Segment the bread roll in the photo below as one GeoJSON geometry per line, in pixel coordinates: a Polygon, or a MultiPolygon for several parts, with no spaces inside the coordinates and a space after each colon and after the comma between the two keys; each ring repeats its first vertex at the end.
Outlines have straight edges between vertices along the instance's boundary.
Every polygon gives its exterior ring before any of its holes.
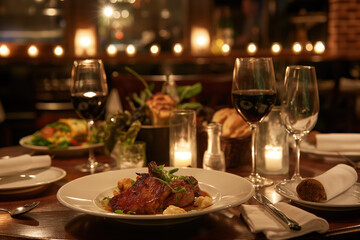
{"type": "Polygon", "coordinates": [[[236,138],[241,137],[248,136],[251,134],[251,130],[249,126],[243,119],[236,111],[234,108],[225,108],[218,110],[213,116],[212,121],[218,123],[222,124],[222,136],[232,138],[236,138]]]}
{"type": "Polygon", "coordinates": [[[228,117],[232,111],[232,109],[230,108],[225,108],[221,109],[215,112],[212,118],[212,122],[214,122],[218,123],[223,124],[228,117]]]}
{"type": "Polygon", "coordinates": [[[306,201],[319,202],[326,201],[327,197],[324,187],[318,180],[314,179],[306,179],[301,181],[298,185],[296,189],[299,198],[306,201]]]}
{"type": "MultiPolygon", "coordinates": [[[[241,128],[246,124],[242,118],[234,109],[229,115],[223,124],[223,136],[230,137],[232,134],[234,138],[234,133],[241,128]]],[[[235,136],[237,136],[236,134],[235,136]]]]}

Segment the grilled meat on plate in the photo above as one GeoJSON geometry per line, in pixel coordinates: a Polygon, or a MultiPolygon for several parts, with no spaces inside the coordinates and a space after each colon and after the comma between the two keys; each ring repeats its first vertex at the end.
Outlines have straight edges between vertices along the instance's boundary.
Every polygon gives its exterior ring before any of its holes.
{"type": "Polygon", "coordinates": [[[175,205],[181,207],[187,206],[193,204],[195,197],[200,196],[201,192],[197,181],[194,177],[180,176],[180,177],[173,175],[171,171],[167,171],[163,170],[163,166],[157,166],[155,162],[152,162],[148,164],[149,173],[137,174],[140,176],[134,184],[133,186],[126,190],[121,192],[110,199],[109,205],[113,211],[120,210],[124,213],[147,214],[154,214],[159,213],[170,205],[175,205]]]}

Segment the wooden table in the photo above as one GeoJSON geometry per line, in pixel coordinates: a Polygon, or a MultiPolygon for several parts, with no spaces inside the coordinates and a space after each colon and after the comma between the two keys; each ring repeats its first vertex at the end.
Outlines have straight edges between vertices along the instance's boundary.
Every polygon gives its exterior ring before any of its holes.
{"type": "MultiPolygon", "coordinates": [[[[61,186],[79,177],[87,175],[76,171],[73,166],[87,161],[87,156],[64,158],[54,157],[52,165],[66,170],[67,174],[65,178],[50,185],[41,191],[27,195],[16,195],[10,196],[0,195],[0,207],[11,208],[36,200],[41,201],[40,205],[32,211],[18,218],[12,218],[6,213],[0,213],[0,239],[149,239],[253,239],[265,239],[264,234],[252,234],[240,215],[239,207],[236,207],[202,216],[183,223],[171,225],[151,226],[133,225],[120,222],[116,220],[88,215],[71,210],[59,203],[56,197],[57,192],[61,186]]],[[[329,223],[330,227],[329,231],[322,235],[315,233],[307,234],[306,239],[357,239],[360,235],[360,210],[350,211],[323,211],[304,208],[306,210],[326,219],[329,223]]],[[[310,158],[304,155],[301,162],[301,172],[304,177],[317,175],[331,168],[334,164],[310,158]]],[[[29,152],[29,150],[19,146],[0,148],[0,157],[8,155],[15,156],[29,152]]],[[[229,172],[243,176],[248,176],[250,169],[250,164],[242,164],[236,168],[228,169],[229,172]]],[[[288,201],[274,192],[274,186],[260,190],[266,195],[277,201],[288,201]]],[[[113,160],[106,155],[97,156],[98,161],[111,163],[113,160]]],[[[279,181],[287,176],[281,176],[274,179],[279,181]]],[[[255,204],[254,200],[250,199],[248,203],[255,204]]],[[[290,174],[294,169],[290,167],[290,174]]]]}

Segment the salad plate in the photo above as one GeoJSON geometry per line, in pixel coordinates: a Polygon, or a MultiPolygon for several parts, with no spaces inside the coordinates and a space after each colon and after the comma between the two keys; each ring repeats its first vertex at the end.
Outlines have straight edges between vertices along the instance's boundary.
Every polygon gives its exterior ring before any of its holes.
{"type": "Polygon", "coordinates": [[[25,193],[34,192],[40,190],[44,187],[65,177],[67,172],[62,169],[55,167],[51,167],[47,168],[36,169],[30,170],[18,175],[11,176],[5,177],[0,178],[0,195],[4,195],[21,194],[25,193]]]}
{"type": "Polygon", "coordinates": [[[19,144],[24,147],[31,150],[41,153],[42,153],[65,156],[74,156],[74,154],[79,155],[88,154],[89,148],[93,148],[97,149],[102,147],[105,145],[102,143],[94,144],[90,146],[91,145],[81,146],[71,146],[65,149],[56,148],[50,149],[48,147],[44,146],[39,146],[27,144],[31,139],[32,138],[31,134],[20,139],[19,144]]]}
{"type": "Polygon", "coordinates": [[[344,211],[358,209],[360,208],[360,183],[356,183],[345,192],[325,202],[316,202],[306,201],[299,198],[297,194],[296,189],[297,183],[293,181],[288,181],[284,182],[278,183],[275,187],[276,192],[300,205],[310,208],[321,210],[334,211],[344,211]]]}
{"type": "MultiPolygon", "coordinates": [[[[116,170],[90,175],[80,178],[70,182],[61,187],[57,193],[57,199],[65,206],[76,211],[92,215],[121,220],[134,224],[164,224],[164,219],[167,225],[172,221],[177,221],[199,216],[237,206],[248,200],[254,193],[254,189],[251,183],[244,178],[236,175],[224,172],[194,168],[180,168],[176,175],[193,176],[198,180],[200,189],[210,195],[212,199],[213,205],[204,209],[192,211],[186,213],[169,215],[158,214],[148,215],[119,214],[105,210],[101,203],[102,199],[106,197],[112,197],[113,191],[117,185],[117,181],[124,178],[136,178],[136,173],[148,173],[148,168],[136,168],[132,169],[116,170]],[[91,186],[90,190],[88,186],[91,186]]],[[[165,167],[165,171],[173,168],[165,167]]]]}

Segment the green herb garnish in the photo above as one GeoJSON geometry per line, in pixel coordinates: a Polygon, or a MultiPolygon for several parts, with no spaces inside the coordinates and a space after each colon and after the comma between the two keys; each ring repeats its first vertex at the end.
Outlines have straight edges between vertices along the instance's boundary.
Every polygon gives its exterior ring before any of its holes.
{"type": "Polygon", "coordinates": [[[133,214],[137,214],[135,212],[129,211],[126,213],[122,212],[124,211],[119,209],[117,210],[115,210],[114,213],[121,214],[126,214],[130,215],[133,214]]]}

